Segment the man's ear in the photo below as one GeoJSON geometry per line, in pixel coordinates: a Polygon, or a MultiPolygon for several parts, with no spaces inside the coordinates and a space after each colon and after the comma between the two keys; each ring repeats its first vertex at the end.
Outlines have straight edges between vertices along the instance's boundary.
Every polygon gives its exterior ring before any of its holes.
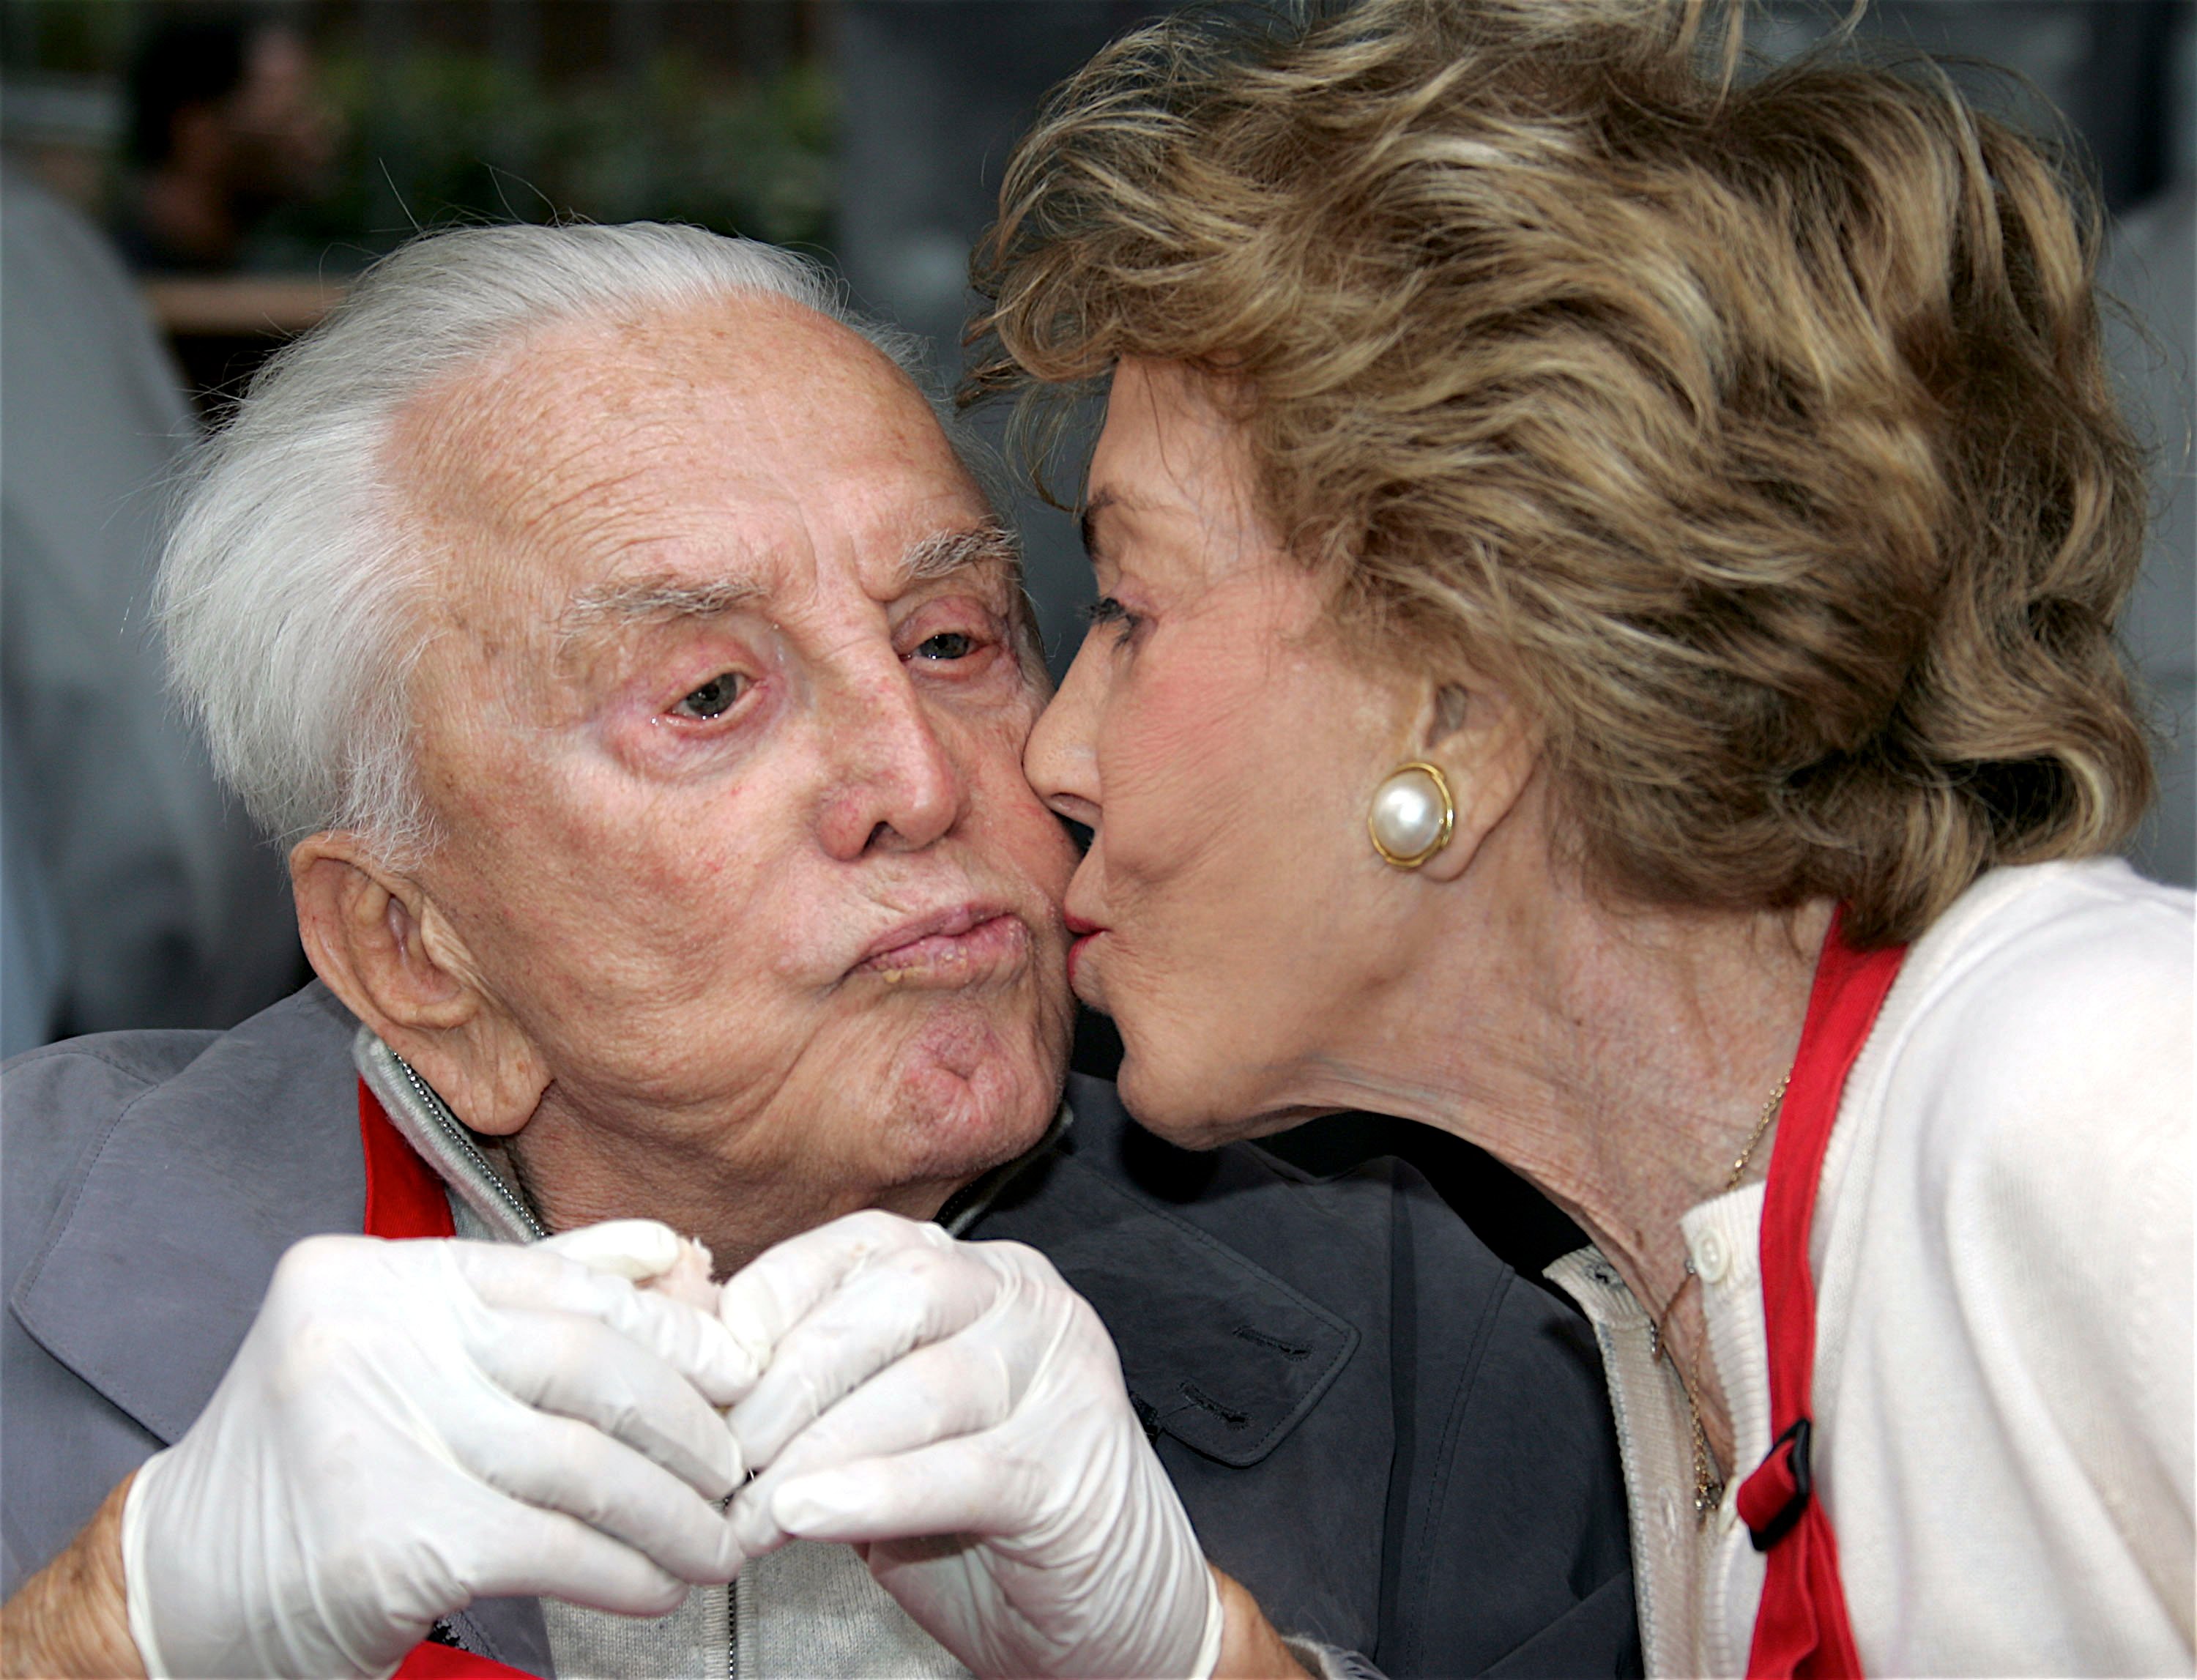
{"type": "Polygon", "coordinates": [[[1529,716],[1504,686],[1476,674],[1461,674],[1430,686],[1420,706],[1415,732],[1417,757],[1442,769],[1457,809],[1450,842],[1420,866],[1419,873],[1433,881],[1452,881],[1464,874],[1489,834],[1516,808],[1536,770],[1541,742],[1529,716]]]}
{"type": "Polygon", "coordinates": [[[549,1080],[536,1048],[506,1010],[481,986],[462,942],[420,883],[385,866],[353,834],[329,831],[310,837],[292,849],[290,867],[301,939],[316,972],[348,1007],[426,1080],[469,1127],[495,1136],[515,1133],[532,1117],[549,1080]]]}

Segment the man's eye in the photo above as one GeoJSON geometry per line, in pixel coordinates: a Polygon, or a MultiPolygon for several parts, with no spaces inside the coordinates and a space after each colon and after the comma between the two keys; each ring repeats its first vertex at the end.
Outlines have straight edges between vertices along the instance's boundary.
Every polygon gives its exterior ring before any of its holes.
{"type": "Polygon", "coordinates": [[[719,716],[734,704],[745,687],[747,680],[737,673],[722,673],[685,696],[673,709],[674,714],[705,720],[719,716]]]}
{"type": "Polygon", "coordinates": [[[932,660],[952,661],[965,658],[977,649],[976,638],[965,633],[948,632],[933,635],[924,641],[916,650],[917,657],[932,660]]]}

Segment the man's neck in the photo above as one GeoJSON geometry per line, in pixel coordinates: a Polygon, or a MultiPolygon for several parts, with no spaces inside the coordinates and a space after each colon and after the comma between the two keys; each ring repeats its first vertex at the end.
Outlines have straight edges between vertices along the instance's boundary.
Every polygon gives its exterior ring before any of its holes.
{"type": "Polygon", "coordinates": [[[729,1275],[776,1243],[849,1213],[873,1207],[916,1219],[932,1219],[969,1178],[899,1184],[821,1185],[784,1163],[729,1161],[718,1149],[686,1148],[656,1138],[644,1140],[594,1118],[582,1119],[555,1100],[554,1091],[524,1130],[506,1142],[506,1153],[542,1222],[553,1232],[611,1219],[645,1218],[660,1220],[709,1247],[718,1277],[729,1275]]]}

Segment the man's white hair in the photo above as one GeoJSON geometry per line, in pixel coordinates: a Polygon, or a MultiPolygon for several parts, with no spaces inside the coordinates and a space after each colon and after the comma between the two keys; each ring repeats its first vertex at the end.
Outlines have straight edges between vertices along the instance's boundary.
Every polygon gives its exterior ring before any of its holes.
{"type": "Polygon", "coordinates": [[[217,768],[264,829],[286,840],[327,828],[356,831],[393,861],[432,842],[432,824],[414,776],[406,695],[419,639],[407,634],[406,595],[420,583],[426,558],[398,518],[385,470],[392,421],[403,405],[436,383],[551,322],[702,304],[734,293],[763,293],[791,300],[855,330],[909,374],[930,399],[959,455],[990,493],[981,455],[930,389],[918,339],[863,321],[847,306],[840,287],[814,264],[784,250],[687,226],[469,227],[417,238],[374,265],[325,322],[269,360],[228,426],[204,448],[186,478],[159,580],[159,605],[177,693],[206,733],[217,768]]]}

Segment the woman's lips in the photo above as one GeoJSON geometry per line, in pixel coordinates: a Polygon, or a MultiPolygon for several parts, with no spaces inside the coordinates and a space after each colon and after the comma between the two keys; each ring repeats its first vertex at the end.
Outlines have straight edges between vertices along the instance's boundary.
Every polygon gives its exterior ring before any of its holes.
{"type": "Polygon", "coordinates": [[[1072,988],[1075,985],[1079,959],[1085,949],[1105,930],[1102,926],[1070,913],[1064,918],[1068,930],[1074,937],[1067,953],[1068,977],[1072,988]]]}
{"type": "Polygon", "coordinates": [[[876,941],[855,971],[873,973],[890,985],[962,987],[1023,964],[1029,956],[1029,930],[1017,915],[988,907],[965,906],[907,922],[876,941]]]}

